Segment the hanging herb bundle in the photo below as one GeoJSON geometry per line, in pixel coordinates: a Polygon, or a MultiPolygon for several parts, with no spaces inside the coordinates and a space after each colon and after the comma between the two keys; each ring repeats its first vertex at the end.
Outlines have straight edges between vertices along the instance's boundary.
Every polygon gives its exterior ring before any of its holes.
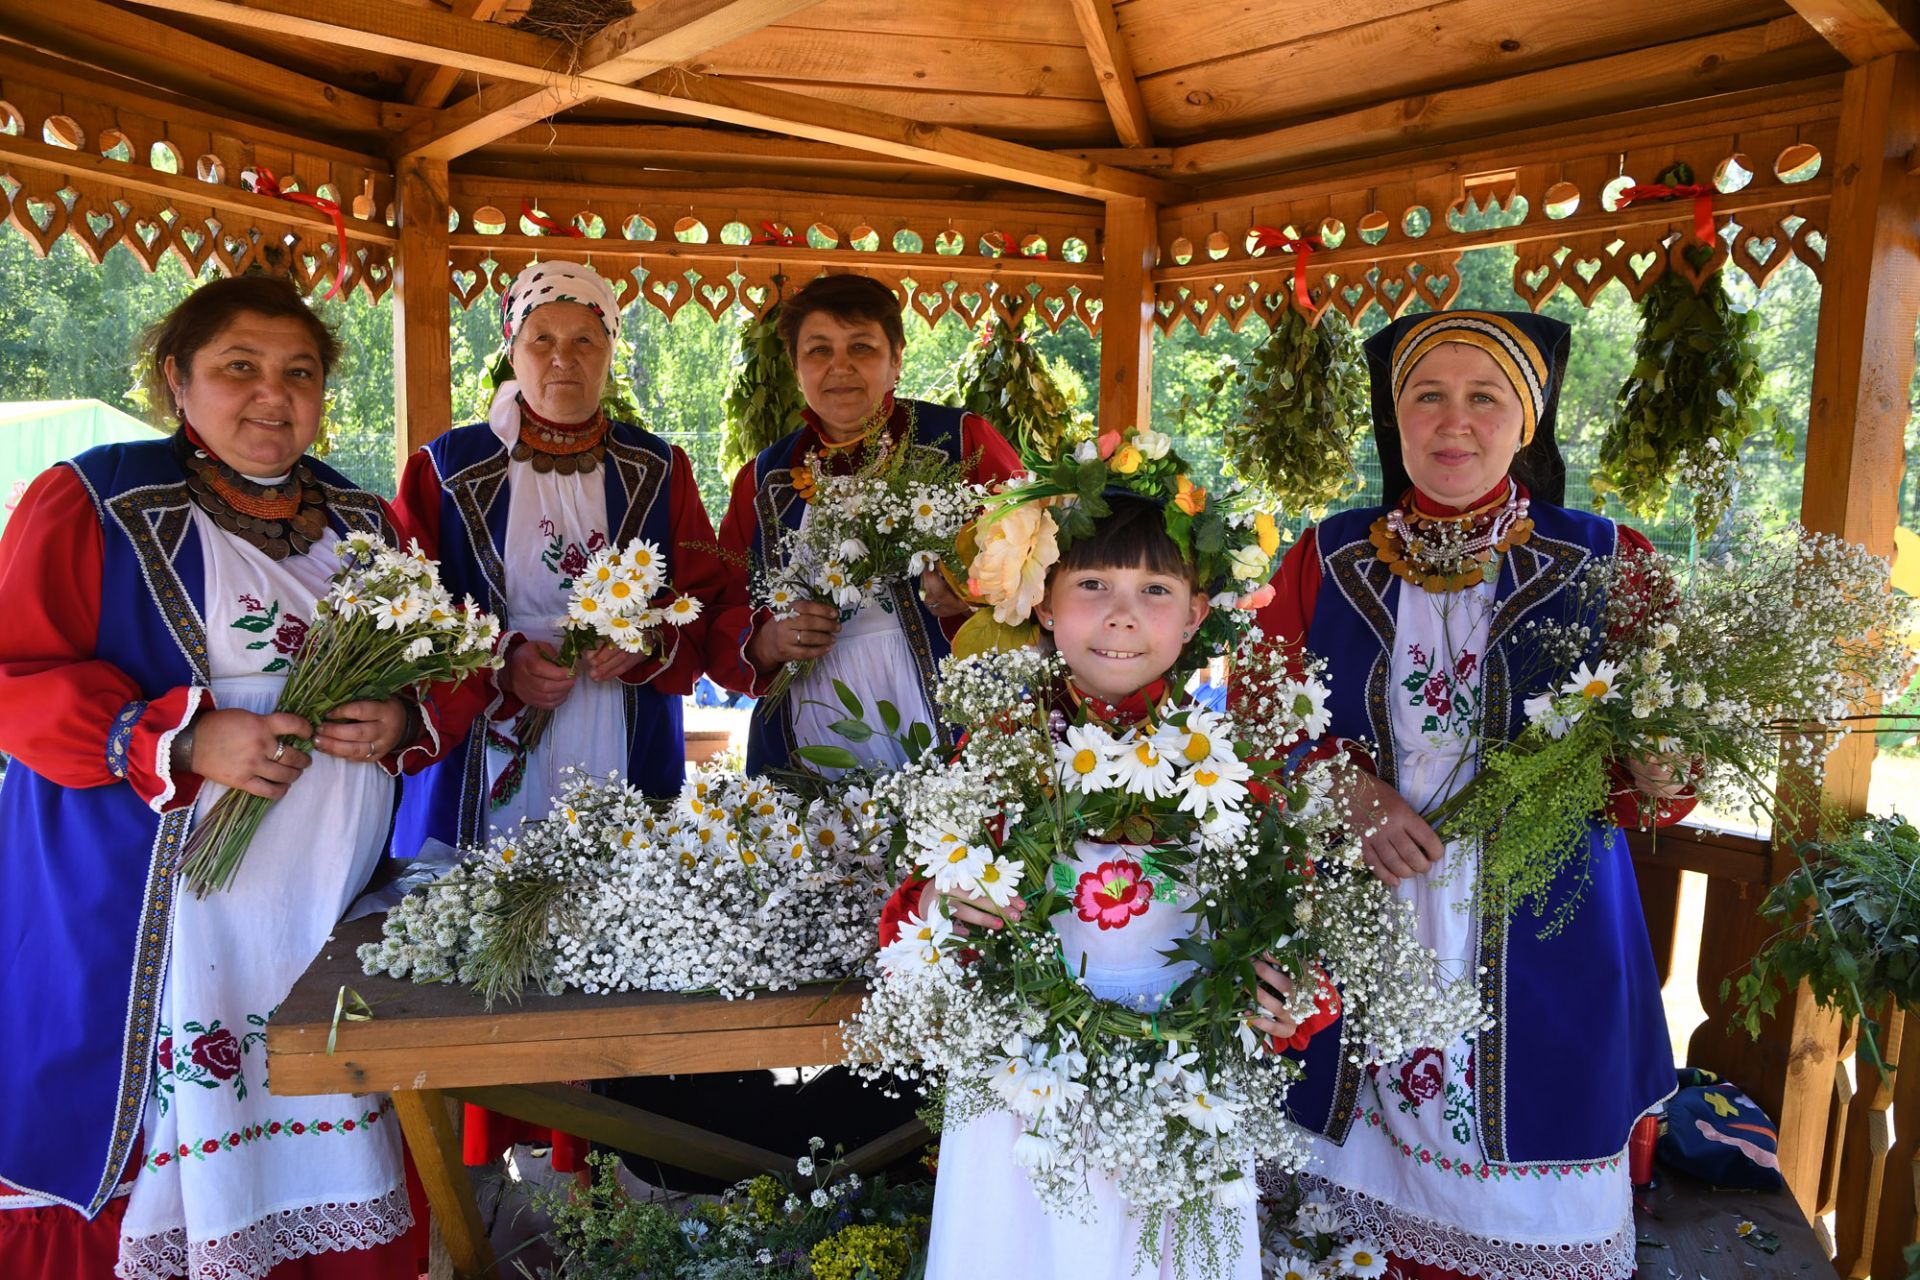
{"type": "MultiPolygon", "coordinates": [[[[1289,515],[1307,513],[1317,518],[1333,502],[1358,488],[1361,482],[1351,457],[1355,438],[1368,422],[1368,379],[1359,343],[1345,319],[1328,310],[1318,325],[1291,305],[1276,319],[1270,336],[1247,361],[1228,357],[1209,381],[1205,408],[1210,412],[1229,392],[1242,396],[1223,435],[1234,472],[1271,495],[1278,506],[1289,515]]],[[[1182,427],[1195,408],[1190,400],[1182,409],[1182,427]]]]}
{"type": "MultiPolygon", "coordinates": [[[[1044,468],[1056,455],[1072,417],[1071,407],[1036,348],[1026,337],[1021,324],[998,324],[989,319],[976,343],[969,344],[953,372],[961,407],[990,421],[1012,445],[1029,468],[1044,468]]],[[[1111,424],[1116,430],[1129,424],[1111,424]]]]}
{"type": "Polygon", "coordinates": [[[749,317],[740,329],[731,378],[724,400],[726,417],[720,465],[730,473],[754,458],[763,450],[802,425],[805,400],[778,327],[782,303],[775,301],[761,317],[749,317]]]}
{"type": "Polygon", "coordinates": [[[1748,973],[1722,983],[1721,999],[1737,986],[1738,1005],[1733,1022],[1757,1038],[1763,1018],[1772,1015],[1780,998],[1807,979],[1816,1003],[1859,1025],[1859,1053],[1863,1063],[1887,1075],[1879,1026],[1872,1014],[1889,998],[1898,1008],[1920,1008],[1920,829],[1898,814],[1860,819],[1836,839],[1809,844],[1799,849],[1800,868],[1771,889],[1759,913],[1782,929],[1759,950],[1748,973]]]}
{"type": "MultiPolygon", "coordinates": [[[[1676,482],[1692,494],[1693,520],[1701,535],[1710,534],[1730,507],[1739,472],[1739,449],[1754,432],[1771,426],[1776,447],[1789,450],[1792,438],[1758,402],[1763,376],[1752,341],[1757,316],[1731,302],[1719,271],[1708,276],[1697,292],[1683,274],[1670,270],[1648,288],[1640,303],[1643,327],[1634,347],[1634,368],[1618,394],[1618,412],[1601,443],[1599,469],[1592,482],[1596,505],[1610,492],[1636,517],[1649,520],[1659,517],[1676,482]]],[[[1680,187],[1693,182],[1690,167],[1678,163],[1661,173],[1660,183],[1680,187]]],[[[1690,243],[1681,250],[1696,271],[1711,260],[1712,246],[1690,243]]]]}

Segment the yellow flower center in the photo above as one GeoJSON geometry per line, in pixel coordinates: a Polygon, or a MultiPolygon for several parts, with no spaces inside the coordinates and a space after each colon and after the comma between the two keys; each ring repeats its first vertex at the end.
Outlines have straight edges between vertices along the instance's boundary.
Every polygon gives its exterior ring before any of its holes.
{"type": "Polygon", "coordinates": [[[957,845],[949,852],[948,857],[950,865],[957,865],[965,861],[970,855],[970,849],[965,845],[957,845]]]}
{"type": "Polygon", "coordinates": [[[744,864],[751,865],[757,861],[757,854],[751,849],[742,850],[741,857],[744,864]]]}
{"type": "Polygon", "coordinates": [[[1207,735],[1195,732],[1190,734],[1184,749],[1185,758],[1190,762],[1199,762],[1212,754],[1212,745],[1207,735]]]}
{"type": "Polygon", "coordinates": [[[1098,755],[1089,748],[1082,748],[1072,757],[1072,767],[1075,772],[1083,776],[1087,775],[1094,771],[1098,763],[1098,755]]]}
{"type": "Polygon", "coordinates": [[[1212,787],[1219,781],[1220,775],[1214,771],[1202,769],[1195,771],[1194,778],[1197,784],[1202,787],[1212,787]]]}
{"type": "Polygon", "coordinates": [[[1582,694],[1590,699],[1604,696],[1609,690],[1610,686],[1607,681],[1597,678],[1588,682],[1581,690],[1582,694]]]}
{"type": "Polygon", "coordinates": [[[1135,749],[1136,758],[1143,766],[1152,767],[1159,763],[1159,758],[1152,748],[1151,743],[1142,741],[1135,749]]]}
{"type": "Polygon", "coordinates": [[[511,847],[503,848],[501,855],[503,863],[512,863],[518,851],[511,847]]]}
{"type": "Polygon", "coordinates": [[[836,840],[836,832],[830,828],[822,828],[817,834],[817,842],[824,846],[832,846],[836,840]]]}
{"type": "Polygon", "coordinates": [[[627,599],[632,593],[631,585],[623,581],[617,581],[612,583],[609,589],[609,594],[616,599],[627,599]]]}
{"type": "Polygon", "coordinates": [[[982,870],[978,878],[981,883],[986,884],[998,883],[1001,878],[1001,871],[997,864],[989,862],[982,870]]]}

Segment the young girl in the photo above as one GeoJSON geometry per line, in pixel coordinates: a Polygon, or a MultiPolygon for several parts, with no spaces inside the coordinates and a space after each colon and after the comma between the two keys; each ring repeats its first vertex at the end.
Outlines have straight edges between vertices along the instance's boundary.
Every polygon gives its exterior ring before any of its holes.
{"type": "MultiPolygon", "coordinates": [[[[1081,711],[1116,728],[1158,718],[1183,702],[1167,678],[1208,616],[1210,605],[1196,569],[1168,533],[1161,504],[1138,496],[1114,496],[1091,534],[1072,541],[1048,573],[1034,616],[1069,673],[1053,697],[1069,722],[1081,711]]],[[[1177,1274],[1170,1227],[1151,1228],[1105,1175],[1089,1177],[1081,1222],[1047,1213],[1013,1154],[1024,1123],[1008,1110],[992,1110],[943,1131],[929,1250],[927,1280],[1079,1280],[1177,1274]],[[1157,1234],[1162,1242],[1158,1262],[1138,1257],[1140,1242],[1157,1234]]],[[[1150,1009],[1182,982],[1193,966],[1168,961],[1163,954],[1192,929],[1186,901],[1133,901],[1131,913],[1061,911],[1049,922],[1065,948],[1068,964],[1097,997],[1150,1009]]],[[[897,890],[882,917],[881,944],[892,944],[910,915],[923,920],[939,896],[954,921],[988,931],[1020,919],[1027,904],[1017,896],[1003,909],[977,898],[936,894],[932,882],[910,881],[897,890]]],[[[1216,1280],[1258,1280],[1261,1268],[1252,1199],[1231,1215],[1233,1239],[1215,1241],[1216,1280]]],[[[1276,993],[1289,989],[1284,975],[1263,964],[1259,976],[1274,988],[1256,993],[1264,1017],[1252,1024],[1286,1039],[1297,1031],[1276,993]]],[[[1134,855],[1135,851],[1084,839],[1074,842],[1073,880],[1134,855]]]]}

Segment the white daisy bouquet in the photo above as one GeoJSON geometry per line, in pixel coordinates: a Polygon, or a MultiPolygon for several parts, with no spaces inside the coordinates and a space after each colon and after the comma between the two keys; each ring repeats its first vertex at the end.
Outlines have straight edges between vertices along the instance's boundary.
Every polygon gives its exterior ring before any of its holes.
{"type": "MultiPolygon", "coordinates": [[[[896,584],[908,583],[954,556],[957,538],[979,511],[986,490],[966,481],[967,467],[934,450],[882,440],[867,446],[852,473],[832,474],[815,454],[791,470],[794,490],[808,505],[800,528],[782,532],[773,561],[755,585],[755,603],[777,618],[789,617],[802,600],[832,603],[848,618],[870,600],[890,610],[912,598],[894,593],[896,584]]],[[[765,697],[775,702],[811,664],[793,661],[778,674],[765,697]]]]}
{"type": "Polygon", "coordinates": [[[1328,1024],[1344,1003],[1348,1043],[1385,1061],[1418,1044],[1447,1042],[1481,1017],[1472,980],[1425,982],[1436,961],[1415,939],[1409,910],[1365,871],[1328,801],[1334,764],[1282,765],[1281,756],[1324,711],[1325,690],[1313,672],[1275,677],[1276,696],[1257,725],[1197,707],[1166,707],[1139,725],[1108,724],[1061,696],[1059,659],[1023,649],[949,660],[942,669],[941,707],[969,736],[952,760],[922,758],[875,786],[900,871],[1002,908],[1021,895],[1027,909],[1000,929],[960,937],[937,897],[879,956],[880,975],[845,1035],[850,1060],[869,1077],[896,1076],[942,1095],[949,1124],[1003,1108],[1022,1122],[1013,1154],[1050,1212],[1083,1215],[1087,1177],[1106,1174],[1146,1217],[1141,1249],[1155,1255],[1169,1214],[1182,1274],[1220,1270],[1221,1221],[1255,1202],[1255,1159],[1295,1166],[1306,1153],[1279,1100],[1300,1070],[1252,1029],[1255,960],[1269,954],[1294,980],[1290,1008],[1304,1028],[1328,1024]],[[1068,912],[1103,929],[1120,927],[1159,901],[1193,920],[1168,957],[1178,984],[1159,1000],[1109,1001],[1093,996],[1049,921],[1068,912]],[[1086,844],[1112,845],[1113,858],[1077,875],[1086,844]]]}
{"type": "Polygon", "coordinates": [[[1275,1200],[1262,1200],[1260,1220],[1261,1267],[1264,1280],[1377,1280],[1388,1273],[1388,1256],[1382,1247],[1371,1241],[1346,1235],[1338,1210],[1322,1198],[1302,1196],[1289,1187],[1287,1194],[1275,1200]]]}
{"type": "MultiPolygon", "coordinates": [[[[493,650],[499,635],[499,622],[469,599],[457,605],[440,582],[437,565],[414,544],[405,553],[389,547],[370,533],[355,532],[338,542],[336,550],[343,563],[315,608],[313,622],[294,658],[276,707],[317,725],[343,704],[360,700],[382,700],[435,683],[456,682],[477,671],[499,666],[493,650]]],[[[196,896],[229,886],[273,801],[232,789],[218,799],[188,839],[177,871],[196,896]]],[[[313,750],[311,738],[282,737],[281,742],[304,752],[313,750]]]]}
{"type": "MultiPolygon", "coordinates": [[[[657,545],[637,537],[620,548],[604,548],[593,553],[572,581],[566,616],[559,620],[558,665],[571,670],[581,658],[607,645],[627,653],[650,654],[660,626],[685,626],[699,617],[703,606],[695,596],[670,593],[663,557],[657,545]]],[[[540,742],[552,720],[552,710],[528,707],[515,719],[515,739],[522,751],[530,751],[540,742]]]]}
{"type": "Polygon", "coordinates": [[[1739,553],[1687,563],[1661,554],[1618,556],[1598,562],[1567,588],[1558,616],[1536,625],[1523,648],[1539,655],[1546,672],[1517,672],[1527,685],[1548,687],[1525,702],[1526,727],[1513,742],[1488,744],[1476,777],[1429,816],[1443,837],[1484,840],[1482,883],[1508,911],[1524,903],[1556,929],[1577,904],[1579,893],[1556,895],[1555,884],[1585,854],[1589,824],[1611,807],[1616,769],[1637,758],[1665,762],[1717,809],[1742,807],[1788,819],[1814,800],[1812,790],[1774,787],[1776,765],[1816,787],[1824,761],[1844,733],[1882,727],[1874,706],[1905,687],[1915,663],[1913,602],[1889,592],[1889,562],[1839,538],[1793,529],[1745,540],[1739,553]]]}
{"type": "Polygon", "coordinates": [[[454,979],[480,990],[489,1004],[503,994],[516,999],[528,984],[545,991],[712,990],[729,997],[858,974],[873,953],[873,922],[885,897],[877,807],[856,787],[810,803],[767,781],[721,770],[696,770],[674,800],[652,800],[623,781],[575,777],[556,799],[547,818],[496,838],[436,882],[410,893],[386,918],[383,940],[359,951],[365,970],[426,982],[454,979]]]}

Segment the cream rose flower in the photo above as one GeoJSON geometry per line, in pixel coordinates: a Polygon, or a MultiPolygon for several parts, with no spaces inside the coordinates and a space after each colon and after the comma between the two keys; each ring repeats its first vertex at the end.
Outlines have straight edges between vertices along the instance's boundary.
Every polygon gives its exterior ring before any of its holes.
{"type": "Polygon", "coordinates": [[[1015,507],[986,526],[979,551],[971,565],[969,589],[975,595],[993,605],[995,619],[1004,625],[1025,623],[1044,594],[1047,571],[1059,559],[1058,527],[1050,511],[1036,501],[1015,507]]]}

